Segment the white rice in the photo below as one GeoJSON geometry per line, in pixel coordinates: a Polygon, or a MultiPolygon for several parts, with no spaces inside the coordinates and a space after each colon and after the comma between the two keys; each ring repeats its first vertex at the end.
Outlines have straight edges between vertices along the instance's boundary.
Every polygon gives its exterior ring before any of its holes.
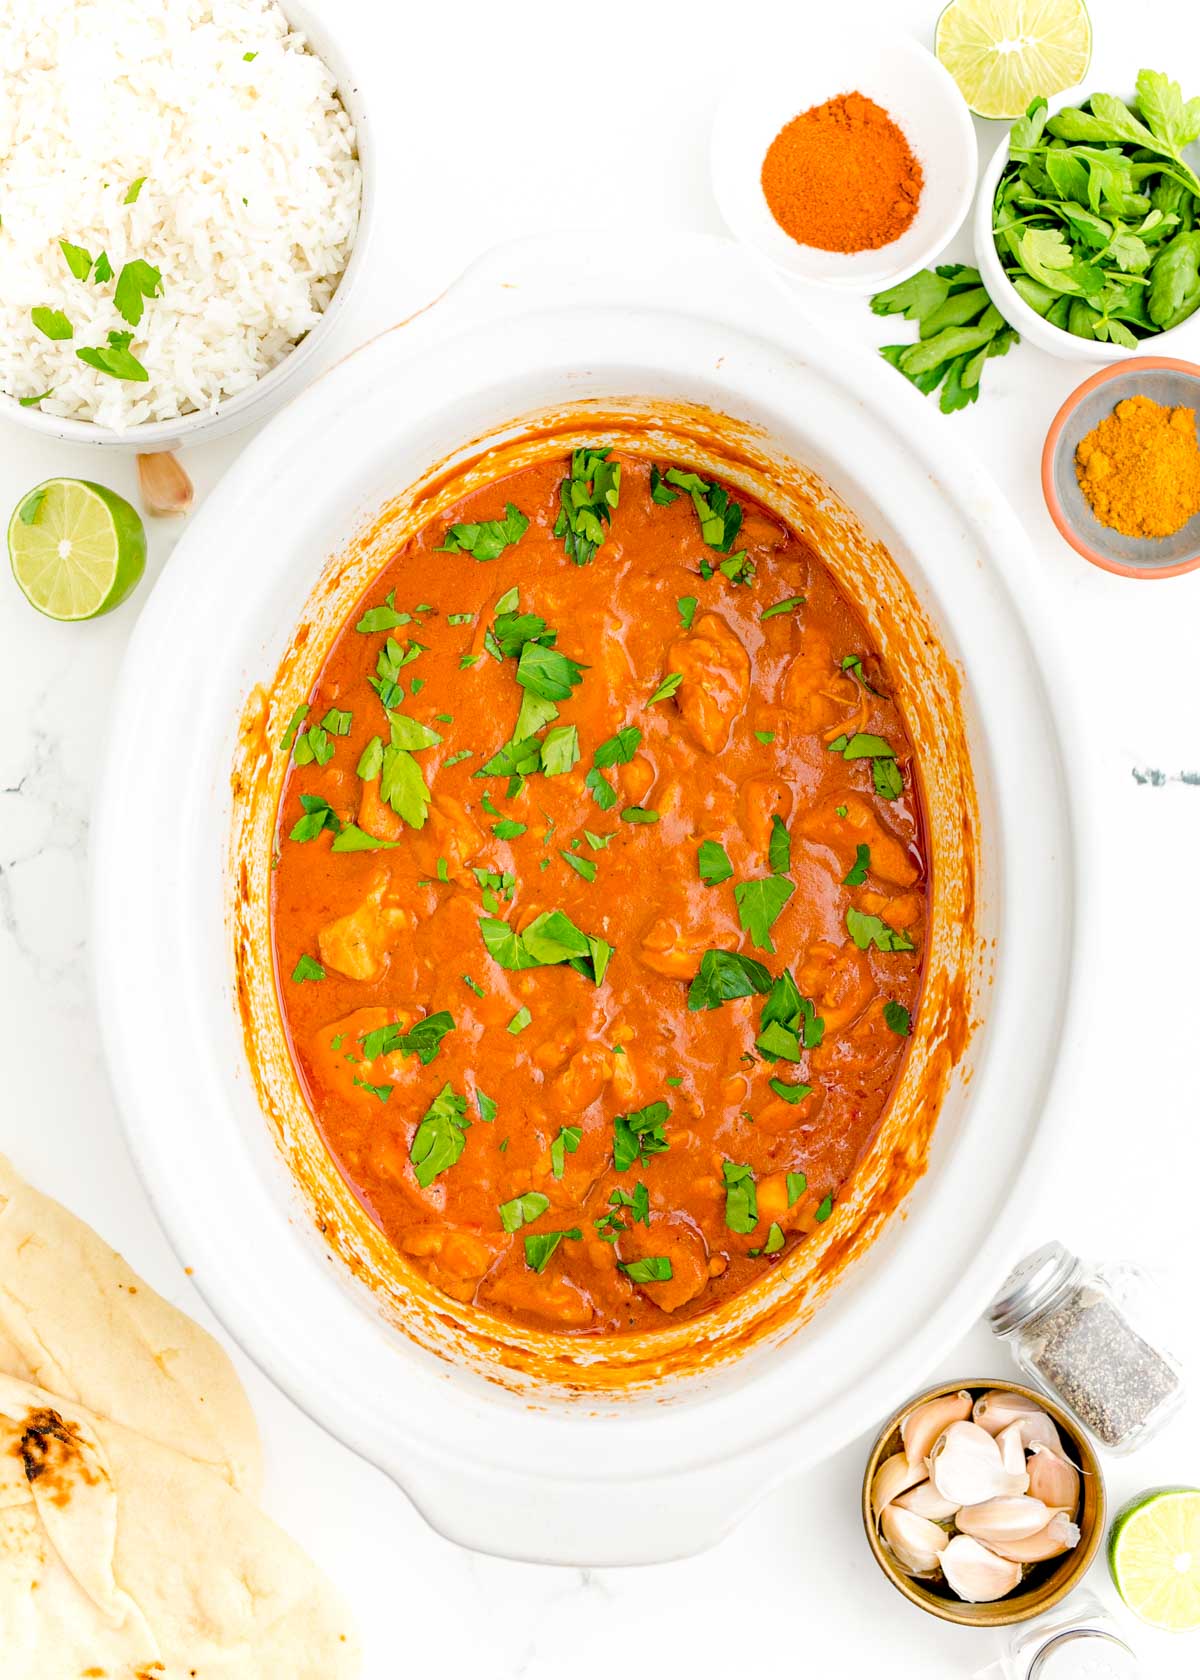
{"type": "Polygon", "coordinates": [[[0,390],[18,398],[53,389],[40,411],[121,428],[216,407],[274,367],[317,322],[349,260],[362,190],[354,132],[329,71],[269,0],[0,0],[0,390]],[[123,264],[138,257],[162,272],[162,290],[132,329],[116,310],[112,294],[123,264]],[[132,353],[150,374],[148,383],[125,381],[86,366],[74,353],[82,346],[106,346],[108,332],[133,330],[132,353]],[[114,277],[104,285],[72,277],[59,238],[109,259],[114,277]],[[53,342],[33,325],[29,311],[38,305],[60,310],[74,326],[73,339],[53,342]],[[131,184],[145,176],[137,202],[123,203],[131,184]]]}

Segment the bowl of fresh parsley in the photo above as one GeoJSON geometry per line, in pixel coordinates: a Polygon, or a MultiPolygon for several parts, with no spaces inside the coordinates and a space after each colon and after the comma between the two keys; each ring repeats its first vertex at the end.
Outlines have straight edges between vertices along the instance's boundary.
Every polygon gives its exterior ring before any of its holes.
{"type": "Polygon", "coordinates": [[[1200,342],[1200,96],[1184,100],[1179,84],[1161,72],[1142,69],[1131,98],[1096,92],[1080,102],[1034,100],[998,147],[982,177],[975,212],[976,256],[983,283],[1005,318],[1021,335],[1056,355],[1081,361],[1114,362],[1138,353],[1186,354],[1200,342]]]}

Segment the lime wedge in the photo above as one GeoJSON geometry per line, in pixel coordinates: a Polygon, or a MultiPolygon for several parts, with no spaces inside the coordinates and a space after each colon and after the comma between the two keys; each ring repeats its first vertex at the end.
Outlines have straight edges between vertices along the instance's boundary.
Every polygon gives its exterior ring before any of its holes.
{"type": "Polygon", "coordinates": [[[1033,97],[1048,97],[1080,82],[1087,73],[1092,46],[1090,17],[1083,0],[951,0],[939,16],[935,37],[935,55],[953,77],[973,113],[984,118],[1012,119],[1022,114],[1033,97]]]}
{"type": "Polygon", "coordinates": [[[1175,1488],[1150,1491],[1126,1505],[1113,1522],[1108,1540],[1108,1559],[1113,1580],[1124,1602],[1139,1617],[1157,1627],[1177,1632],[1200,1627],[1200,1490],[1175,1488]]]}
{"type": "Polygon", "coordinates": [[[146,552],[145,530],[140,516],[126,500],[101,485],[87,481],[58,478],[41,483],[18,503],[8,526],[8,545],[13,575],[28,600],[38,610],[58,622],[92,619],[112,610],[125,599],[143,576],[146,552]]]}

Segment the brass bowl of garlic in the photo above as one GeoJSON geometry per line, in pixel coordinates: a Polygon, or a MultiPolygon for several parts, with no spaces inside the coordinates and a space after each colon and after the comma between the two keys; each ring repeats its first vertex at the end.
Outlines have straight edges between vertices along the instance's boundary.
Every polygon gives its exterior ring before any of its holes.
{"type": "Polygon", "coordinates": [[[1104,1534],[1106,1499],[1101,1467],[1089,1440],[1058,1405],[1040,1392],[1005,1380],[944,1384],[915,1397],[884,1426],[869,1458],[863,1483],[863,1518],[871,1550],[892,1584],[914,1604],[947,1621],[970,1626],[994,1627],[1025,1621],[1051,1608],[1079,1583],[1095,1557],[1104,1534]]]}

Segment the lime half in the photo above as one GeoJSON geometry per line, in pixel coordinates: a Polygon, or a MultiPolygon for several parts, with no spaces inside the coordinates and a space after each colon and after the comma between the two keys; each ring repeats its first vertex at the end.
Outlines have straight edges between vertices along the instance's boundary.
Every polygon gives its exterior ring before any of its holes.
{"type": "Polygon", "coordinates": [[[7,533],[13,575],[29,602],[42,613],[58,621],[86,620],[107,613],[125,599],[143,576],[146,553],[145,530],[140,516],[126,500],[103,486],[89,481],[60,478],[46,481],[27,494],[14,509],[7,533]]]}
{"type": "Polygon", "coordinates": [[[1090,17],[1083,0],[950,0],[937,21],[934,54],[953,77],[973,113],[984,118],[1013,119],[1021,115],[1035,96],[1048,97],[1083,80],[1089,65],[1092,45],[1090,17]]]}
{"type": "Polygon", "coordinates": [[[1151,1491],[1132,1501],[1116,1516],[1109,1534],[1108,1557],[1112,1578],[1124,1602],[1137,1615],[1154,1626],[1176,1632],[1200,1628],[1200,1490],[1176,1488],[1151,1491]]]}

